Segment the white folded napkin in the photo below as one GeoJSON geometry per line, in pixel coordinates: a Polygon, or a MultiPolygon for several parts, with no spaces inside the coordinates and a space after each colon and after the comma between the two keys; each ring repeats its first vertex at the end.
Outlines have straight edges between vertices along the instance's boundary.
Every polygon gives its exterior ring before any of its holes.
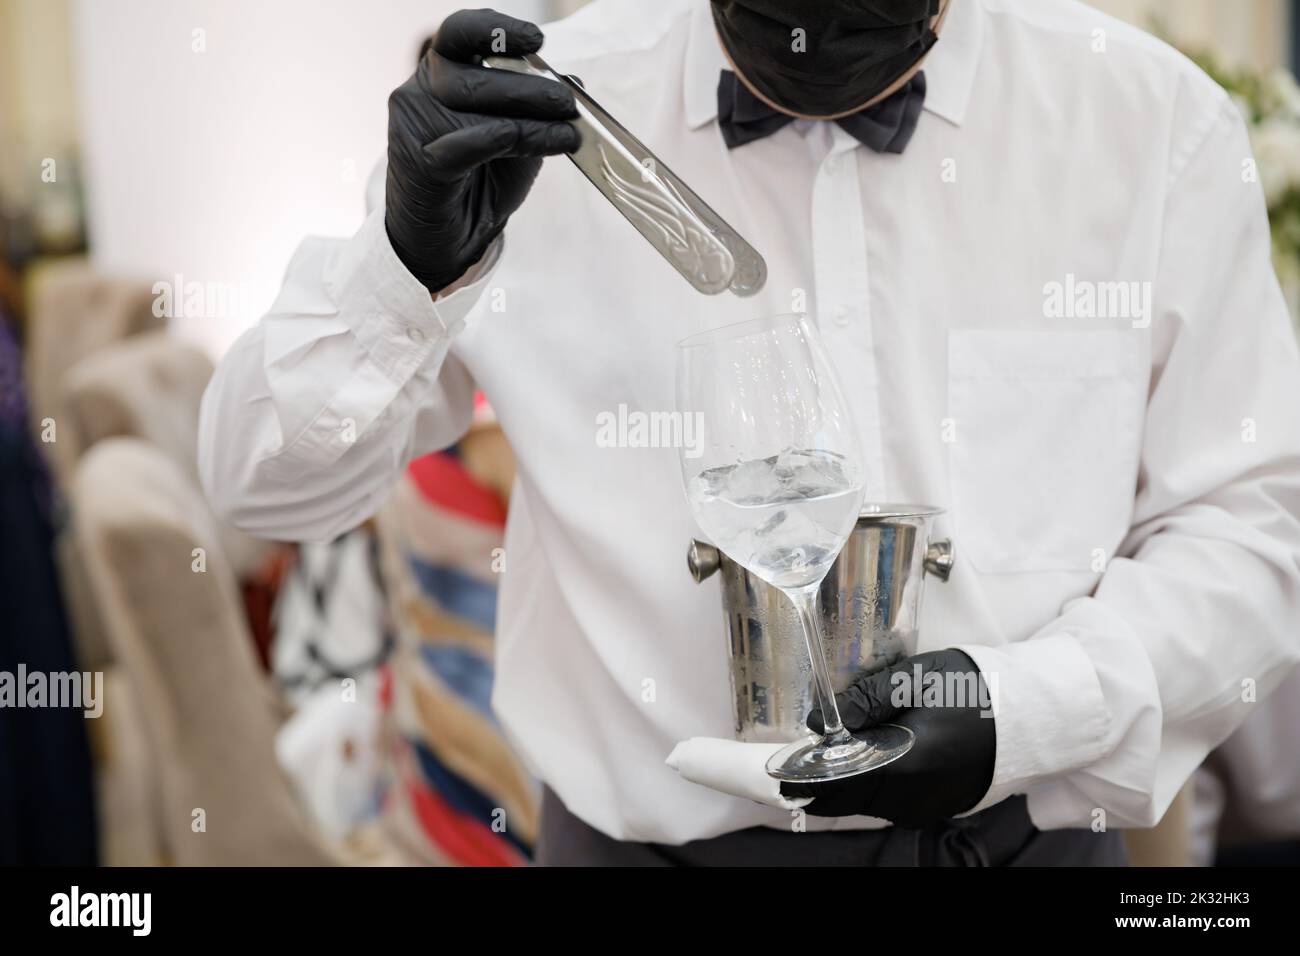
{"type": "Polygon", "coordinates": [[[780,794],[780,782],[767,774],[765,767],[767,760],[786,745],[782,744],[745,743],[717,738],[695,737],[677,744],[666,760],[667,765],[677,771],[686,780],[732,795],[746,798],[765,805],[786,810],[798,809],[812,802],[811,798],[787,799],[780,794]]]}

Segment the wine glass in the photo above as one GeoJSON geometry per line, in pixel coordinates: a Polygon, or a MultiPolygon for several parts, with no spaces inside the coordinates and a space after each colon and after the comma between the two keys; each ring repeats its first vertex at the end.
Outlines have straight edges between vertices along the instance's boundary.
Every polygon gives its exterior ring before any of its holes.
{"type": "Polygon", "coordinates": [[[789,597],[798,612],[811,662],[816,699],[824,717],[825,733],[807,735],[777,752],[767,763],[767,773],[780,780],[812,782],[840,779],[869,771],[900,757],[910,749],[914,735],[905,728],[885,724],[853,736],[842,726],[825,653],[817,604],[818,588],[855,525],[864,497],[864,463],[857,434],[820,338],[805,316],[795,314],[754,320],[691,336],[677,344],[677,412],[692,419],[699,440],[680,448],[679,455],[688,501],[699,525],[723,553],[789,597]]]}

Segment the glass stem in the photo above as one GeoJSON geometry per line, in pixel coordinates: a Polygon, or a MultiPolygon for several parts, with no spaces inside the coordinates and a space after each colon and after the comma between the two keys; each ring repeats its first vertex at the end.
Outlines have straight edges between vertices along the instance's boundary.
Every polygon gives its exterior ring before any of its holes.
{"type": "Polygon", "coordinates": [[[824,735],[829,743],[836,743],[851,739],[851,735],[844,729],[835,699],[829,668],[825,655],[817,606],[818,584],[787,592],[799,613],[810,658],[818,707],[821,711],[824,724],[824,735]]]}

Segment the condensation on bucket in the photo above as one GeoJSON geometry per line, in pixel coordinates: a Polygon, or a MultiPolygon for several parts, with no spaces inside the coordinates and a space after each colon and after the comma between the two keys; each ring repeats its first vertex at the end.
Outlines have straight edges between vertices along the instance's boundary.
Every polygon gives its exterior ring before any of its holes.
{"type": "MultiPolygon", "coordinates": [[[[928,536],[929,516],[911,517],[857,528],[818,594],[824,645],[836,692],[842,692],[857,674],[886,667],[915,653],[925,546],[928,536]]],[[[722,563],[723,606],[726,615],[737,739],[749,742],[785,742],[806,733],[805,717],[815,704],[810,664],[797,611],[784,595],[725,559],[722,563]]]]}

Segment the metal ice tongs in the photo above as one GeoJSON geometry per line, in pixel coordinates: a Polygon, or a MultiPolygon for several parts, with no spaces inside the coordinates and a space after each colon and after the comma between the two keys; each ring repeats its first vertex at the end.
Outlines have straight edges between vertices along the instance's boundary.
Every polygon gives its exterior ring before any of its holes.
{"type": "Polygon", "coordinates": [[[582,146],[568,157],[653,246],[698,291],[713,295],[728,289],[738,296],[750,296],[762,288],[766,279],[766,263],[758,252],[575,82],[551,69],[542,58],[532,53],[521,58],[492,56],[484,59],[485,66],[540,76],[566,84],[575,98],[578,118],[572,122],[582,136],[582,146]]]}

